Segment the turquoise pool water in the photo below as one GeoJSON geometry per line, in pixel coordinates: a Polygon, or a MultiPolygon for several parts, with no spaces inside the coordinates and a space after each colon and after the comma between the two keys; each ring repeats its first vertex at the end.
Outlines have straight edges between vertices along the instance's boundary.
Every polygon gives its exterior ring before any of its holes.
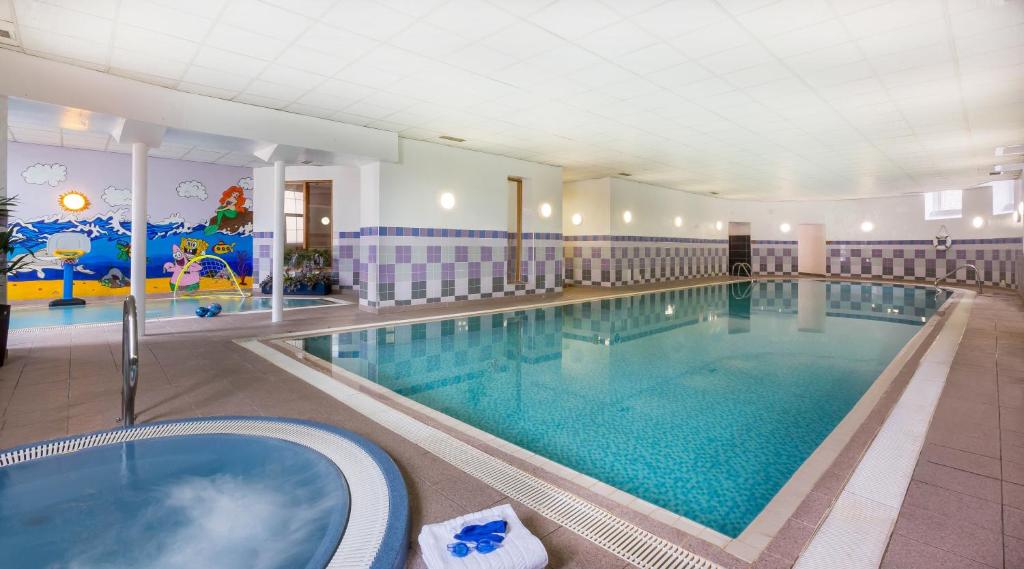
{"type": "Polygon", "coordinates": [[[38,568],[101,569],[215,567],[222,569],[282,569],[323,567],[338,545],[349,515],[350,496],[346,481],[333,462],[317,452],[292,443],[270,438],[232,435],[197,435],[169,437],[102,446],[0,468],[0,545],[5,567],[38,568]]]}
{"type": "Polygon", "coordinates": [[[296,340],[306,351],[466,423],[733,537],[740,534],[852,407],[902,347],[945,299],[946,294],[930,288],[797,280],[714,285],[546,308],[350,332],[296,340]]]}
{"type": "MultiPolygon", "coordinates": [[[[91,324],[121,321],[123,308],[120,302],[97,301],[81,306],[56,307],[38,306],[16,307],[12,309],[10,329],[83,324],[91,324]]],[[[146,299],[146,318],[151,319],[186,316],[194,316],[196,308],[201,305],[206,306],[213,302],[221,303],[224,313],[270,310],[272,300],[268,297],[249,297],[244,299],[236,297],[160,299],[146,299]]],[[[292,297],[284,299],[286,309],[291,308],[334,305],[334,302],[320,298],[300,298],[292,297]]]]}

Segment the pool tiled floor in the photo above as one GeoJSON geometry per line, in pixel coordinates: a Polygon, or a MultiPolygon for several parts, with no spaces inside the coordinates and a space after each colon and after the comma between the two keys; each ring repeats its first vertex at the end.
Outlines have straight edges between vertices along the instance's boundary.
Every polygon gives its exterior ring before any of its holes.
{"type": "MultiPolygon", "coordinates": [[[[884,567],[1024,567],[1024,306],[1016,295],[992,294],[976,299],[969,327],[941,401],[908,497],[885,557],[884,567]]],[[[338,425],[373,439],[395,458],[409,486],[413,528],[506,501],[510,499],[275,366],[269,365],[235,343],[233,339],[347,325],[381,323],[389,320],[535,303],[537,296],[431,307],[417,311],[373,316],[350,305],[286,312],[284,322],[271,326],[268,314],[236,315],[209,320],[192,319],[151,322],[143,344],[142,365],[137,407],[140,422],[184,417],[233,414],[290,416],[338,425]]],[[[8,363],[0,369],[0,449],[43,439],[115,427],[120,405],[120,326],[104,326],[11,335],[8,363]]],[[[762,555],[754,567],[790,567],[830,501],[828,494],[843,484],[841,472],[857,460],[855,453],[843,452],[834,468],[804,501],[777,540],[762,555]]],[[[620,559],[523,506],[510,501],[529,528],[545,542],[554,568],[623,568],[629,566],[620,559]]],[[[658,534],[729,567],[749,566],[676,529],[664,527],[658,534]]],[[[579,299],[673,286],[669,284],[621,289],[567,289],[563,300],[579,299]]],[[[624,509],[616,514],[640,524],[640,514],[624,509]]],[[[410,555],[410,567],[422,567],[415,547],[410,555]]]]}
{"type": "Polygon", "coordinates": [[[881,567],[894,569],[997,568],[1024,568],[1024,303],[1014,294],[988,294],[975,298],[972,313],[937,408],[881,567]]]}

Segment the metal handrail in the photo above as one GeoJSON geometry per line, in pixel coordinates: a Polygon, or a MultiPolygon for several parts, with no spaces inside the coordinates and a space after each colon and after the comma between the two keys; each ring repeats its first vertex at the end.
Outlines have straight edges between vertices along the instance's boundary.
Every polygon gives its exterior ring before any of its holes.
{"type": "MultiPolygon", "coordinates": [[[[750,264],[746,262],[737,262],[732,265],[732,272],[737,272],[737,267],[745,269],[747,274],[746,276],[749,278],[752,278],[752,268],[750,264]]],[[[735,276],[740,276],[739,274],[735,276]]]]}
{"type": "Polygon", "coordinates": [[[129,427],[135,424],[135,402],[139,372],[138,319],[135,299],[133,295],[129,295],[124,302],[122,334],[122,407],[121,422],[123,427],[129,427]]]}
{"type": "Polygon", "coordinates": [[[979,295],[983,293],[983,283],[977,266],[973,264],[964,264],[958,266],[951,271],[950,271],[942,277],[935,280],[933,284],[937,289],[939,284],[939,283],[944,281],[962,269],[972,269],[978,286],[978,293],[979,295]]]}

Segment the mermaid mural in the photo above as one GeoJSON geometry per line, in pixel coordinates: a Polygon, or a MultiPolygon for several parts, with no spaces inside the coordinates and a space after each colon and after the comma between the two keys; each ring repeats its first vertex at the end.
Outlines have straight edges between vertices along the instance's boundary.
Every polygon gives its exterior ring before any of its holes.
{"type": "MultiPolygon", "coordinates": [[[[90,152],[10,142],[9,168],[23,174],[10,179],[8,193],[23,198],[18,217],[9,221],[9,227],[22,246],[37,253],[32,263],[11,277],[8,288],[11,299],[42,299],[60,296],[63,267],[44,256],[48,235],[73,231],[90,236],[92,250],[75,265],[75,294],[79,296],[124,295],[128,283],[136,278],[131,272],[130,190],[126,189],[131,166],[122,154],[90,152]],[[76,213],[59,210],[58,197],[69,190],[88,196],[91,205],[76,213]]],[[[206,287],[199,262],[184,268],[190,259],[209,250],[213,255],[232,254],[224,259],[237,274],[252,274],[252,240],[251,169],[156,158],[151,158],[150,175],[160,181],[150,186],[167,186],[177,191],[153,191],[150,197],[145,264],[148,291],[172,291],[176,282],[182,291],[206,287]],[[206,187],[224,188],[218,196],[206,187]],[[210,194],[219,198],[211,205],[210,194]]]]}
{"type": "Polygon", "coordinates": [[[225,219],[230,220],[236,220],[244,214],[249,213],[245,205],[246,201],[243,188],[236,186],[232,186],[223,192],[219,200],[220,205],[215,212],[215,216],[206,227],[204,231],[206,235],[211,235],[217,232],[225,219]]]}

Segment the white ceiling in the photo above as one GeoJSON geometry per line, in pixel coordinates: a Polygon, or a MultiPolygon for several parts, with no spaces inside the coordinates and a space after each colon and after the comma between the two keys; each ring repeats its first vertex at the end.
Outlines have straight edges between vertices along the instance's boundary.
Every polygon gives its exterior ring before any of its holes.
{"type": "MultiPolygon", "coordinates": [[[[9,105],[8,139],[15,142],[39,144],[89,150],[131,153],[131,144],[120,144],[111,134],[116,128],[119,118],[99,113],[47,104],[23,99],[10,98],[9,105]]],[[[160,147],[148,150],[150,156],[236,166],[258,167],[268,165],[263,161],[258,159],[251,153],[255,142],[204,133],[168,129],[160,147]]]]}
{"type": "MultiPolygon", "coordinates": [[[[26,52],[190,92],[397,132],[403,137],[438,142],[440,134],[466,138],[461,147],[564,166],[567,181],[630,172],[635,180],[696,192],[719,192],[722,196],[778,199],[867,196],[964,187],[988,180],[995,146],[1024,143],[1024,0],[264,0],[12,0],[17,38],[26,52]]],[[[16,141],[34,136],[11,128],[16,141]]]]}

